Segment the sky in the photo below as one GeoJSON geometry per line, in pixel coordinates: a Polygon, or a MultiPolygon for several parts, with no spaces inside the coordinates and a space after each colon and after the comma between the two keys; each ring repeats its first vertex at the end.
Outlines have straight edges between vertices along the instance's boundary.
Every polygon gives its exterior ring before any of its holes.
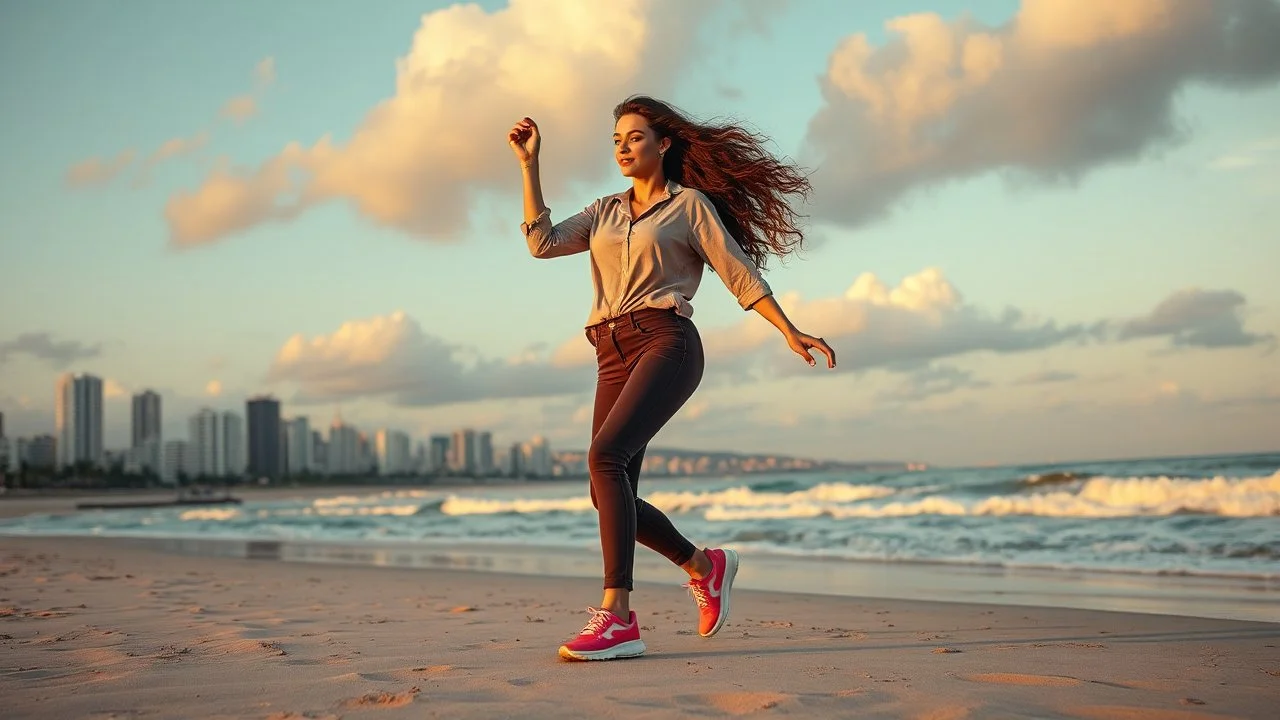
{"type": "Polygon", "coordinates": [[[163,395],[166,438],[185,438],[187,418],[203,407],[243,411],[248,395],[273,393],[285,412],[326,428],[336,415],[366,431],[391,426],[419,438],[465,426],[493,430],[498,446],[543,434],[558,449],[587,447],[595,365],[582,329],[592,298],[587,255],[536,261],[521,240],[520,172],[504,134],[523,115],[540,122],[545,198],[557,220],[627,186],[611,159],[612,106],[633,92],[663,97],[699,119],[735,120],[771,138],[770,149],[812,172],[804,251],[765,270],[779,301],[800,330],[826,338],[838,353],[838,369],[809,368],[763,318],[743,310],[708,271],[692,303],[709,359],[701,388],[651,445],[858,460],[912,460],[952,466],[1280,450],[1280,44],[1280,4],[1272,0],[1185,0],[833,1],[523,0],[461,4],[385,0],[375,12],[353,1],[71,3],[0,4],[0,278],[0,408],[10,437],[52,432],[55,380],[61,372],[89,372],[105,378],[107,448],[128,444],[130,394],[150,387],[163,395]]]}

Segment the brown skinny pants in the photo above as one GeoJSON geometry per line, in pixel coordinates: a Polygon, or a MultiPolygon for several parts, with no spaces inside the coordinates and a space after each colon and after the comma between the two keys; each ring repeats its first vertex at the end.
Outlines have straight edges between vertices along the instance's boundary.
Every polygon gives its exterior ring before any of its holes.
{"type": "Polygon", "coordinates": [[[587,328],[586,335],[596,349],[599,370],[588,462],[592,503],[598,509],[600,536],[604,562],[604,588],[633,589],[634,550],[637,541],[681,566],[690,560],[696,549],[661,511],[638,497],[638,481],[647,444],[693,394],[703,376],[704,358],[700,337],[692,321],[670,310],[645,308],[587,328]]]}

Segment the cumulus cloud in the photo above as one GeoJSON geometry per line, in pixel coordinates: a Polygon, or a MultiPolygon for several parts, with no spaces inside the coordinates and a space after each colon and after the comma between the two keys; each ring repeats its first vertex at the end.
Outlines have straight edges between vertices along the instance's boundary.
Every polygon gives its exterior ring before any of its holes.
{"type": "Polygon", "coordinates": [[[1245,330],[1241,314],[1247,299],[1238,292],[1230,290],[1207,290],[1192,288],[1177,291],[1162,301],[1148,314],[1125,321],[1119,325],[1118,339],[1122,341],[1139,338],[1168,337],[1174,347],[1223,348],[1253,346],[1275,340],[1272,335],[1250,333],[1245,330]]]}
{"type": "Polygon", "coordinates": [[[1280,5],[1272,0],[1147,0],[1063,2],[1056,0],[1024,0],[1015,16],[1001,27],[987,27],[967,16],[950,22],[931,12],[898,17],[886,23],[890,40],[877,47],[862,33],[845,38],[833,52],[821,83],[825,103],[809,124],[805,145],[821,160],[814,179],[815,216],[855,226],[874,220],[910,191],[1002,169],[1043,181],[1073,181],[1099,166],[1134,158],[1164,143],[1177,142],[1182,134],[1173,103],[1182,87],[1197,82],[1235,88],[1263,87],[1280,78],[1280,5]]]}
{"type": "Polygon", "coordinates": [[[504,135],[516,118],[534,116],[543,131],[547,194],[562,192],[569,182],[600,178],[607,169],[611,107],[634,91],[662,93],[672,85],[707,5],[669,0],[629,0],[584,4],[575,0],[512,0],[507,8],[489,12],[475,4],[458,4],[424,15],[407,54],[396,62],[395,94],[371,109],[347,143],[325,137],[306,149],[293,145],[255,170],[213,173],[200,188],[175,194],[166,207],[172,243],[183,247],[215,241],[265,221],[282,219],[326,201],[345,200],[370,221],[425,238],[452,238],[466,227],[470,201],[477,193],[510,188],[516,171],[504,135]]]}
{"type": "MultiPolygon", "coordinates": [[[[859,371],[878,366],[911,372],[934,360],[983,351],[1009,353],[1031,351],[1095,336],[1096,328],[1080,324],[1060,325],[1052,320],[1035,319],[1012,307],[994,313],[965,302],[959,290],[935,267],[903,278],[896,287],[890,287],[872,273],[861,274],[841,296],[804,301],[798,292],[779,296],[779,303],[800,329],[825,338],[838,355],[837,371],[859,371]]],[[[772,348],[781,373],[813,372],[783,346],[774,327],[756,317],[749,316],[733,327],[704,330],[703,335],[708,354],[751,362],[752,354],[762,346],[772,348]]]]}
{"type": "Polygon", "coordinates": [[[214,170],[197,191],[176,193],[167,203],[165,213],[172,234],[189,244],[200,244],[212,241],[226,234],[248,229],[269,220],[288,220],[304,209],[302,201],[296,198],[286,201],[283,196],[291,187],[290,166],[303,151],[296,144],[249,174],[224,165],[214,170]]]}
{"type": "MultiPolygon", "coordinates": [[[[906,373],[919,371],[932,361],[976,352],[1017,353],[1043,349],[1064,343],[1104,339],[1106,323],[1061,325],[1053,320],[1035,318],[1012,306],[994,313],[965,302],[960,292],[938,268],[928,268],[902,279],[896,287],[890,287],[873,273],[863,273],[841,296],[806,300],[796,291],[776,297],[786,313],[801,330],[823,337],[837,353],[837,372],[884,368],[906,373]]],[[[699,328],[707,355],[715,359],[712,370],[739,380],[757,379],[748,368],[758,366],[763,357],[772,357],[777,366],[769,373],[813,373],[785,345],[772,325],[751,313],[732,326],[699,328]]],[[[562,344],[550,355],[553,366],[566,368],[595,363],[594,350],[579,333],[562,344]]]]}
{"type": "Polygon", "coordinates": [[[977,379],[972,371],[961,369],[953,366],[940,364],[931,364],[921,369],[905,374],[895,386],[878,394],[877,398],[883,401],[905,403],[918,401],[934,396],[949,394],[964,389],[979,389],[990,387],[990,382],[977,379]]]}
{"type": "Polygon", "coordinates": [[[79,188],[107,185],[126,170],[133,162],[135,158],[135,150],[128,149],[111,158],[92,157],[74,165],[67,172],[66,181],[69,186],[79,188]]]}
{"type": "Polygon", "coordinates": [[[79,360],[94,358],[101,355],[101,345],[87,345],[78,341],[54,341],[49,333],[24,333],[11,340],[0,342],[0,364],[7,362],[13,355],[24,354],[46,362],[55,369],[63,369],[79,360]]]}
{"type": "Polygon", "coordinates": [[[580,368],[555,367],[545,357],[528,355],[510,359],[486,359],[425,332],[419,323],[401,310],[390,314],[346,322],[333,333],[309,338],[299,334],[290,338],[278,351],[268,374],[269,381],[292,385],[298,393],[293,402],[310,404],[362,397],[383,398],[398,406],[426,406],[498,398],[541,397],[576,392],[591,388],[591,374],[580,368]]]}

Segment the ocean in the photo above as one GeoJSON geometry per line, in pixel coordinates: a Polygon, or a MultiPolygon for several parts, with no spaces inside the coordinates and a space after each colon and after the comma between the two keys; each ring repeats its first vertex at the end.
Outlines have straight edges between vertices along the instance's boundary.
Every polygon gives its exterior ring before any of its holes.
{"type": "MultiPolygon", "coordinates": [[[[1253,579],[1271,585],[1280,578],[1280,453],[981,468],[941,468],[910,472],[836,472],[704,478],[641,478],[642,496],[665,512],[695,543],[730,546],[764,559],[804,558],[839,563],[892,562],[1253,579]]],[[[420,487],[329,495],[309,489],[310,499],[254,500],[249,492],[243,505],[74,512],[0,520],[0,535],[66,535],[145,538],[328,542],[357,547],[393,543],[403,546],[498,546],[599,551],[596,516],[584,480],[444,488],[420,487]]]]}

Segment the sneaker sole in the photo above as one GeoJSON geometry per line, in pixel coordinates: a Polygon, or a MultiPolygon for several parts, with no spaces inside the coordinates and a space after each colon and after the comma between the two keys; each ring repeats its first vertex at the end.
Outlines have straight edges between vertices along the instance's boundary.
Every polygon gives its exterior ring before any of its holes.
{"type": "Polygon", "coordinates": [[[590,661],[619,659],[635,657],[644,654],[647,649],[642,639],[625,642],[603,650],[593,651],[575,651],[565,646],[559,647],[559,654],[561,658],[568,660],[590,661]]]}
{"type": "Polygon", "coordinates": [[[732,587],[739,565],[739,558],[735,550],[724,550],[726,562],[724,579],[722,583],[720,600],[721,606],[717,623],[702,637],[710,637],[718,633],[728,619],[730,611],[730,599],[732,587]]]}

